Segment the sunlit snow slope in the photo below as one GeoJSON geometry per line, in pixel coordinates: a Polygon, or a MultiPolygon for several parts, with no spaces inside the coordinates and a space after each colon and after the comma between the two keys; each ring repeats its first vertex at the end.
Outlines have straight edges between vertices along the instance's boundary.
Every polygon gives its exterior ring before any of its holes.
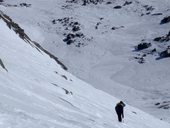
{"type": "Polygon", "coordinates": [[[99,89],[119,98],[133,106],[137,107],[159,118],[170,122],[170,65],[170,59],[168,58],[158,60],[160,52],[164,51],[170,43],[170,41],[166,42],[157,42],[153,41],[154,38],[166,35],[170,30],[170,23],[160,25],[161,20],[165,17],[170,15],[170,0],[105,0],[101,3],[96,5],[92,4],[87,4],[86,6],[82,6],[82,0],[4,0],[0,4],[0,8],[20,25],[34,41],[40,42],[42,46],[55,55],[68,67],[68,71],[99,89]],[[135,46],[142,42],[151,43],[151,47],[141,52],[135,51],[135,46]],[[143,63],[138,63],[142,57],[144,58],[143,63]],[[67,2],[69,1],[76,1],[74,2],[67,2]],[[156,52],[151,52],[155,50],[156,48],[156,52]],[[73,39],[68,41],[69,38],[73,39]]]}
{"type": "Polygon", "coordinates": [[[38,50],[34,44],[23,41],[14,31],[9,29],[2,19],[0,19],[0,56],[1,61],[0,70],[0,127],[3,128],[130,128],[169,128],[170,125],[151,116],[139,110],[127,105],[126,107],[124,123],[118,123],[114,110],[115,105],[118,100],[101,91],[95,89],[67,72],[57,63],[42,51],[38,50]]]}

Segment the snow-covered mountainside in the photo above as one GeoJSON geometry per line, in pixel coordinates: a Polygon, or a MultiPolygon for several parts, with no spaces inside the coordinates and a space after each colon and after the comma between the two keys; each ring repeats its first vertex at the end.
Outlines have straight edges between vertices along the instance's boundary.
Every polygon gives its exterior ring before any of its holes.
{"type": "Polygon", "coordinates": [[[63,69],[62,65],[55,62],[55,60],[50,58],[49,55],[37,47],[25,34],[22,37],[20,32],[18,31],[20,27],[1,12],[0,15],[1,19],[0,20],[0,52],[1,50],[0,59],[0,128],[71,128],[130,128],[128,127],[147,128],[169,128],[170,124],[166,123],[151,116],[139,110],[128,105],[126,107],[124,123],[118,123],[114,108],[117,101],[119,100],[103,92],[96,89],[75,77],[63,69]]]}
{"type": "Polygon", "coordinates": [[[20,24],[32,39],[38,42],[41,42],[41,45],[56,56],[68,67],[68,71],[89,83],[95,87],[123,100],[134,106],[139,108],[164,120],[170,121],[170,75],[169,64],[170,62],[168,46],[170,45],[170,21],[170,0],[103,0],[103,2],[96,4],[88,3],[84,6],[82,0],[10,0],[4,0],[0,4],[0,9],[9,15],[15,21],[20,24]]]}

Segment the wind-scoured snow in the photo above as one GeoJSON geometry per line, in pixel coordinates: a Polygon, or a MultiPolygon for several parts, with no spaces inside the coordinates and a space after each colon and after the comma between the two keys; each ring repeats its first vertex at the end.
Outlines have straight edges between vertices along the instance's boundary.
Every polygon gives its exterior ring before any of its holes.
{"type": "Polygon", "coordinates": [[[120,124],[117,120],[117,117],[114,111],[114,106],[119,100],[101,91],[96,89],[67,72],[58,64],[42,51],[41,52],[27,43],[18,36],[14,31],[9,29],[4,21],[1,18],[0,23],[0,36],[1,34],[0,43],[0,50],[1,52],[0,57],[4,65],[8,71],[4,70],[4,68],[0,67],[0,127],[3,128],[69,128],[137,128],[154,128],[152,127],[161,128],[169,128],[170,126],[169,124],[155,118],[133,107],[126,105],[124,122],[120,124]]]}
{"type": "MultiPolygon", "coordinates": [[[[169,85],[170,81],[169,58],[159,59],[159,53],[165,50],[170,44],[170,42],[154,42],[153,38],[165,36],[170,30],[170,23],[160,24],[164,17],[170,16],[170,0],[105,0],[100,4],[87,4],[86,6],[82,6],[82,0],[74,0],[78,2],[67,2],[72,0],[15,0],[5,0],[1,4],[0,8],[6,13],[24,29],[33,40],[40,42],[43,47],[58,57],[67,66],[69,71],[78,77],[89,83],[95,87],[123,100],[134,106],[139,108],[148,113],[152,114],[160,119],[170,121],[170,92],[169,85]],[[152,46],[141,51],[136,51],[134,47],[143,42],[152,44],[152,46]],[[157,52],[153,52],[155,48],[157,52]]],[[[0,57],[4,64],[5,65],[4,59],[0,57]]]]}

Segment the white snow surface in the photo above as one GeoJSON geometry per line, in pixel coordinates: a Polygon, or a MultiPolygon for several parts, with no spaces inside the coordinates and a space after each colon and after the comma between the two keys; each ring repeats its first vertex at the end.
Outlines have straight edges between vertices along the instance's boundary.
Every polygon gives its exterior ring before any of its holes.
{"type": "MultiPolygon", "coordinates": [[[[69,72],[92,85],[96,88],[104,91],[126,102],[131,105],[139,108],[159,118],[170,122],[170,109],[162,109],[155,105],[157,103],[169,103],[170,108],[170,64],[170,59],[168,58],[160,60],[155,60],[158,56],[157,54],[153,55],[147,55],[145,64],[139,64],[134,60],[134,56],[138,56],[139,53],[133,52],[134,46],[141,42],[142,38],[149,42],[153,42],[152,40],[156,37],[166,35],[170,30],[170,24],[159,25],[160,21],[166,16],[170,15],[170,0],[131,0],[132,4],[125,6],[120,9],[113,9],[114,6],[125,4],[125,0],[106,0],[104,2],[110,1],[113,3],[108,5],[103,3],[96,5],[91,4],[86,6],[81,6],[82,2],[74,3],[68,3],[64,0],[5,0],[1,6],[0,4],[0,9],[6,13],[20,25],[32,39],[40,43],[48,50],[54,54],[69,68],[69,72]],[[67,28],[57,21],[55,25],[51,21],[64,18],[69,17],[73,21],[80,23],[81,32],[86,36],[82,39],[78,39],[76,43],[68,46],[63,40],[65,38],[63,34],[71,33],[71,31],[66,29],[67,28]],[[149,12],[152,14],[146,15],[147,12],[144,6],[146,5],[152,6],[155,9],[149,12]],[[29,7],[15,7],[11,5],[19,5],[24,2],[32,5],[29,7]],[[80,47],[74,46],[79,43],[83,43],[84,45],[80,47]],[[157,13],[162,13],[162,15],[154,16],[151,15],[157,13]],[[98,29],[94,29],[97,23],[99,22],[98,29]],[[111,30],[112,27],[117,27],[120,29],[111,30]],[[10,6],[5,6],[9,4],[10,6]]],[[[152,44],[160,51],[166,48],[165,47],[156,43],[152,44]]]]}
{"type": "Polygon", "coordinates": [[[61,68],[55,61],[50,58],[44,53],[39,51],[18,37],[14,31],[9,29],[4,22],[5,21],[0,20],[0,33],[1,37],[0,42],[0,50],[1,52],[0,57],[5,66],[8,71],[7,71],[0,67],[0,128],[130,128],[163,128],[169,128],[170,124],[166,123],[147,114],[139,110],[128,105],[126,106],[124,123],[118,123],[116,115],[114,111],[114,106],[119,100],[101,91],[96,89],[75,77],[61,68]],[[70,93],[66,94],[66,89],[70,93]]]}

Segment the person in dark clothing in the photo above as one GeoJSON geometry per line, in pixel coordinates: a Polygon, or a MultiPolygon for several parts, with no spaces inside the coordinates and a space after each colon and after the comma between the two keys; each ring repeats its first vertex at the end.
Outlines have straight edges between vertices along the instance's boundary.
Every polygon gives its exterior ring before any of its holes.
{"type": "Polygon", "coordinates": [[[116,113],[117,113],[119,123],[120,122],[122,122],[122,118],[124,118],[124,113],[123,108],[124,110],[125,104],[121,101],[118,103],[117,104],[115,108],[116,113]]]}

